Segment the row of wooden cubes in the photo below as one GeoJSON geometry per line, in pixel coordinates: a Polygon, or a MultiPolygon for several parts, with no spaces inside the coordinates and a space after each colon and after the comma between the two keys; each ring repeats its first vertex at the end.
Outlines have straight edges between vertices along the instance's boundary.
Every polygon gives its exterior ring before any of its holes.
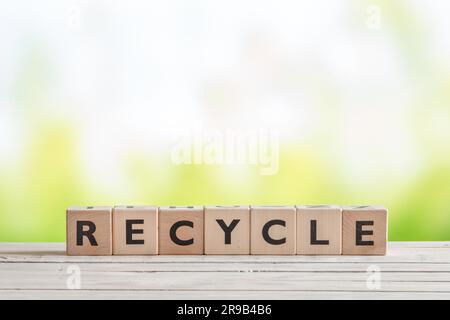
{"type": "Polygon", "coordinates": [[[67,255],[182,255],[221,254],[260,255],[264,254],[273,255],[386,255],[387,239],[387,209],[376,206],[350,206],[344,207],[329,205],[301,206],[210,206],[166,207],[146,206],[86,207],[71,207],[67,209],[67,255]]]}

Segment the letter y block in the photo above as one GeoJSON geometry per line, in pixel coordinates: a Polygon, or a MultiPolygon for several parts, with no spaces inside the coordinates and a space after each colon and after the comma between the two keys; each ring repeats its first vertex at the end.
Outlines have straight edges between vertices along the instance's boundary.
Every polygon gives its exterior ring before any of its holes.
{"type": "Polygon", "coordinates": [[[250,210],[249,206],[207,206],[205,209],[205,254],[228,254],[236,254],[246,255],[250,254],[250,210]]]}

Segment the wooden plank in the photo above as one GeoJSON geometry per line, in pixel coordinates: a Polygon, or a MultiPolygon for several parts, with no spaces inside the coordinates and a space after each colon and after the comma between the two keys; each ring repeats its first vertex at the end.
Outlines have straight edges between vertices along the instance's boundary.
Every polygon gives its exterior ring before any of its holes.
{"type": "Polygon", "coordinates": [[[123,259],[122,256],[112,257],[99,257],[95,260],[90,257],[41,256],[36,256],[30,255],[24,256],[20,255],[0,256],[0,264],[5,263],[84,263],[107,264],[115,263],[118,264],[151,263],[156,264],[158,263],[163,264],[181,263],[188,264],[194,263],[201,264],[223,264],[246,263],[261,264],[265,263],[286,264],[381,264],[439,264],[446,265],[450,263],[450,259],[445,256],[415,256],[409,255],[403,258],[398,257],[382,259],[376,259],[372,256],[367,259],[350,259],[342,257],[336,258],[328,257],[314,258],[308,259],[293,257],[290,259],[281,259],[254,257],[243,257],[239,258],[225,257],[218,256],[213,258],[193,257],[187,256],[182,258],[172,257],[151,257],[135,256],[123,259]]]}
{"type": "Polygon", "coordinates": [[[57,243],[41,244],[24,244],[18,243],[0,244],[0,263],[9,262],[16,262],[45,263],[54,262],[89,263],[93,262],[98,263],[147,263],[151,262],[156,263],[170,263],[174,262],[183,263],[233,263],[238,262],[247,263],[251,262],[256,263],[264,262],[287,263],[297,262],[300,263],[350,263],[348,262],[357,263],[422,263],[429,262],[450,263],[450,242],[438,243],[401,243],[395,242],[389,244],[388,256],[369,256],[365,257],[355,256],[247,256],[115,256],[76,256],[74,257],[65,255],[64,244],[57,243]]]}
{"type": "Polygon", "coordinates": [[[306,291],[284,292],[281,294],[277,291],[220,291],[216,290],[212,291],[195,291],[191,290],[183,291],[168,291],[157,290],[153,291],[149,290],[144,291],[122,290],[18,290],[0,290],[0,299],[86,299],[91,300],[102,299],[131,299],[135,300],[156,299],[171,299],[175,300],[198,299],[211,300],[215,299],[222,300],[240,300],[244,299],[255,300],[264,299],[275,300],[280,299],[293,300],[303,300],[318,299],[341,300],[358,299],[362,300],[373,299],[393,299],[397,300],[412,299],[441,300],[450,300],[450,293],[424,292],[378,292],[375,294],[371,292],[328,291],[306,291]]]}
{"type": "Polygon", "coordinates": [[[64,244],[56,243],[50,244],[40,243],[32,244],[14,243],[0,244],[0,299],[60,298],[121,299],[126,298],[169,299],[274,299],[308,299],[312,298],[341,299],[450,299],[450,242],[415,243],[389,243],[388,257],[373,256],[230,256],[122,256],[74,257],[65,255],[64,244]],[[81,273],[81,290],[71,290],[67,289],[68,267],[77,265],[81,273]],[[380,269],[380,289],[372,290],[367,284],[369,274],[367,268],[374,265],[380,269]]]}
{"type": "MultiPolygon", "coordinates": [[[[124,272],[95,270],[97,271],[81,271],[81,280],[96,284],[92,281],[102,281],[106,279],[117,281],[121,281],[121,278],[139,281],[153,281],[157,276],[160,279],[175,279],[179,277],[186,277],[193,281],[202,281],[216,276],[214,284],[219,287],[223,281],[239,279],[251,280],[283,278],[290,277],[293,281],[300,282],[318,281],[325,282],[357,282],[366,283],[369,277],[367,273],[359,273],[307,272],[303,273],[289,272],[252,272],[248,273],[224,272],[163,272],[159,271],[149,272],[144,272],[128,271],[124,272]]],[[[39,287],[41,282],[48,288],[65,288],[68,277],[66,269],[61,270],[49,271],[13,271],[4,276],[0,277],[2,281],[1,288],[13,288],[24,289],[31,288],[35,286],[39,287]],[[38,272],[40,279],[31,284],[24,282],[35,278],[38,272]]],[[[380,282],[382,287],[385,283],[423,282],[432,283],[437,282],[441,283],[443,287],[448,288],[450,281],[450,273],[429,273],[425,272],[401,273],[383,272],[380,276],[380,282]]],[[[134,287],[128,287],[125,282],[124,288],[132,289],[134,287]]],[[[162,280],[162,284],[166,283],[162,280]]]]}
{"type": "MultiPolygon", "coordinates": [[[[61,252],[65,251],[65,244],[58,242],[2,242],[0,245],[0,252],[7,252],[8,250],[17,251],[15,250],[28,251],[54,251],[61,252]]],[[[389,249],[396,248],[450,248],[450,241],[430,241],[426,242],[408,241],[396,241],[394,242],[389,242],[389,249]]]]}
{"type": "Polygon", "coordinates": [[[325,272],[334,273],[367,273],[367,269],[371,266],[375,265],[379,267],[381,272],[386,273],[412,273],[416,272],[439,273],[450,273],[450,264],[426,263],[415,263],[399,264],[393,263],[381,264],[363,263],[365,262],[353,263],[256,263],[179,263],[175,262],[165,263],[99,263],[37,263],[17,262],[0,264],[0,272],[13,272],[23,270],[27,270],[39,272],[46,270],[66,270],[68,266],[76,265],[83,271],[93,271],[102,272],[106,271],[131,272],[153,272],[157,271],[164,272],[265,272],[272,272],[321,273],[325,272]]]}
{"type": "MultiPolygon", "coordinates": [[[[337,290],[350,291],[374,291],[367,284],[368,275],[352,278],[329,274],[325,277],[317,276],[313,279],[308,279],[304,274],[280,272],[234,273],[206,272],[193,272],[188,274],[184,272],[154,272],[150,273],[134,272],[112,272],[106,271],[102,273],[96,272],[81,272],[81,289],[93,289],[166,290],[188,290],[194,288],[198,290],[234,290],[238,291],[244,289],[251,291],[269,290],[286,291],[312,291],[316,290],[329,291],[337,290]]],[[[17,272],[1,278],[1,289],[67,289],[67,282],[68,276],[65,272],[49,273],[40,273],[38,278],[35,272],[17,272]]],[[[450,293],[450,281],[449,276],[441,275],[439,280],[434,280],[429,276],[426,281],[420,278],[406,277],[402,278],[394,275],[387,277],[381,274],[380,291],[402,291],[450,293]]]]}

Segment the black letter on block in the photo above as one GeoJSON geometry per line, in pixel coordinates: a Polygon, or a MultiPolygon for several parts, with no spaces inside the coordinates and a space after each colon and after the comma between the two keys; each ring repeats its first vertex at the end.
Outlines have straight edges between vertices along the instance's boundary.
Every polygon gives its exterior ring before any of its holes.
{"type": "Polygon", "coordinates": [[[136,244],[144,244],[144,240],[143,239],[139,240],[134,240],[133,238],[133,234],[143,234],[145,230],[141,229],[133,229],[133,224],[144,224],[144,220],[142,219],[138,219],[140,220],[126,220],[126,243],[127,245],[136,244]]]}
{"type": "Polygon", "coordinates": [[[310,239],[311,245],[329,245],[329,240],[317,240],[317,220],[311,220],[310,223],[310,239]]]}
{"type": "Polygon", "coordinates": [[[371,241],[363,241],[362,238],[363,235],[373,235],[373,230],[362,230],[362,227],[365,225],[373,226],[374,225],[374,221],[356,221],[356,245],[359,246],[373,246],[375,242],[371,241]]]}
{"type": "Polygon", "coordinates": [[[182,240],[177,237],[176,232],[179,227],[183,226],[187,226],[193,228],[193,222],[191,221],[186,221],[182,220],[184,221],[179,221],[173,224],[170,230],[170,237],[173,242],[178,245],[184,246],[193,244],[194,243],[194,239],[192,238],[188,240],[182,240]]]}
{"type": "Polygon", "coordinates": [[[223,219],[216,219],[219,225],[225,233],[225,244],[231,244],[231,233],[239,222],[240,221],[239,219],[235,219],[231,222],[229,226],[226,225],[223,219]]]}
{"type": "Polygon", "coordinates": [[[284,227],[285,227],[286,223],[284,220],[269,220],[264,226],[262,230],[262,233],[264,240],[270,244],[275,245],[280,245],[285,243],[286,242],[286,238],[276,239],[271,238],[269,235],[269,229],[274,225],[280,225],[284,227]]]}
{"type": "Polygon", "coordinates": [[[89,241],[91,246],[98,246],[97,242],[93,234],[96,230],[96,225],[91,221],[77,221],[77,246],[82,246],[83,244],[83,236],[87,237],[89,241]],[[85,225],[86,227],[87,225],[88,229],[87,231],[83,230],[85,225]]]}

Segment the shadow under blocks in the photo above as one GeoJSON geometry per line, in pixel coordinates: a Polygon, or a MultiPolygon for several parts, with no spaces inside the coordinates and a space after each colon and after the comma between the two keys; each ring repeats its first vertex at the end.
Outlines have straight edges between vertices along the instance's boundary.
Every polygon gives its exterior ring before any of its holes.
{"type": "Polygon", "coordinates": [[[325,205],[271,206],[190,206],[180,207],[134,206],[79,206],[69,207],[66,212],[67,231],[66,250],[68,255],[218,255],[385,255],[387,250],[387,209],[380,206],[347,206],[325,205]]]}

